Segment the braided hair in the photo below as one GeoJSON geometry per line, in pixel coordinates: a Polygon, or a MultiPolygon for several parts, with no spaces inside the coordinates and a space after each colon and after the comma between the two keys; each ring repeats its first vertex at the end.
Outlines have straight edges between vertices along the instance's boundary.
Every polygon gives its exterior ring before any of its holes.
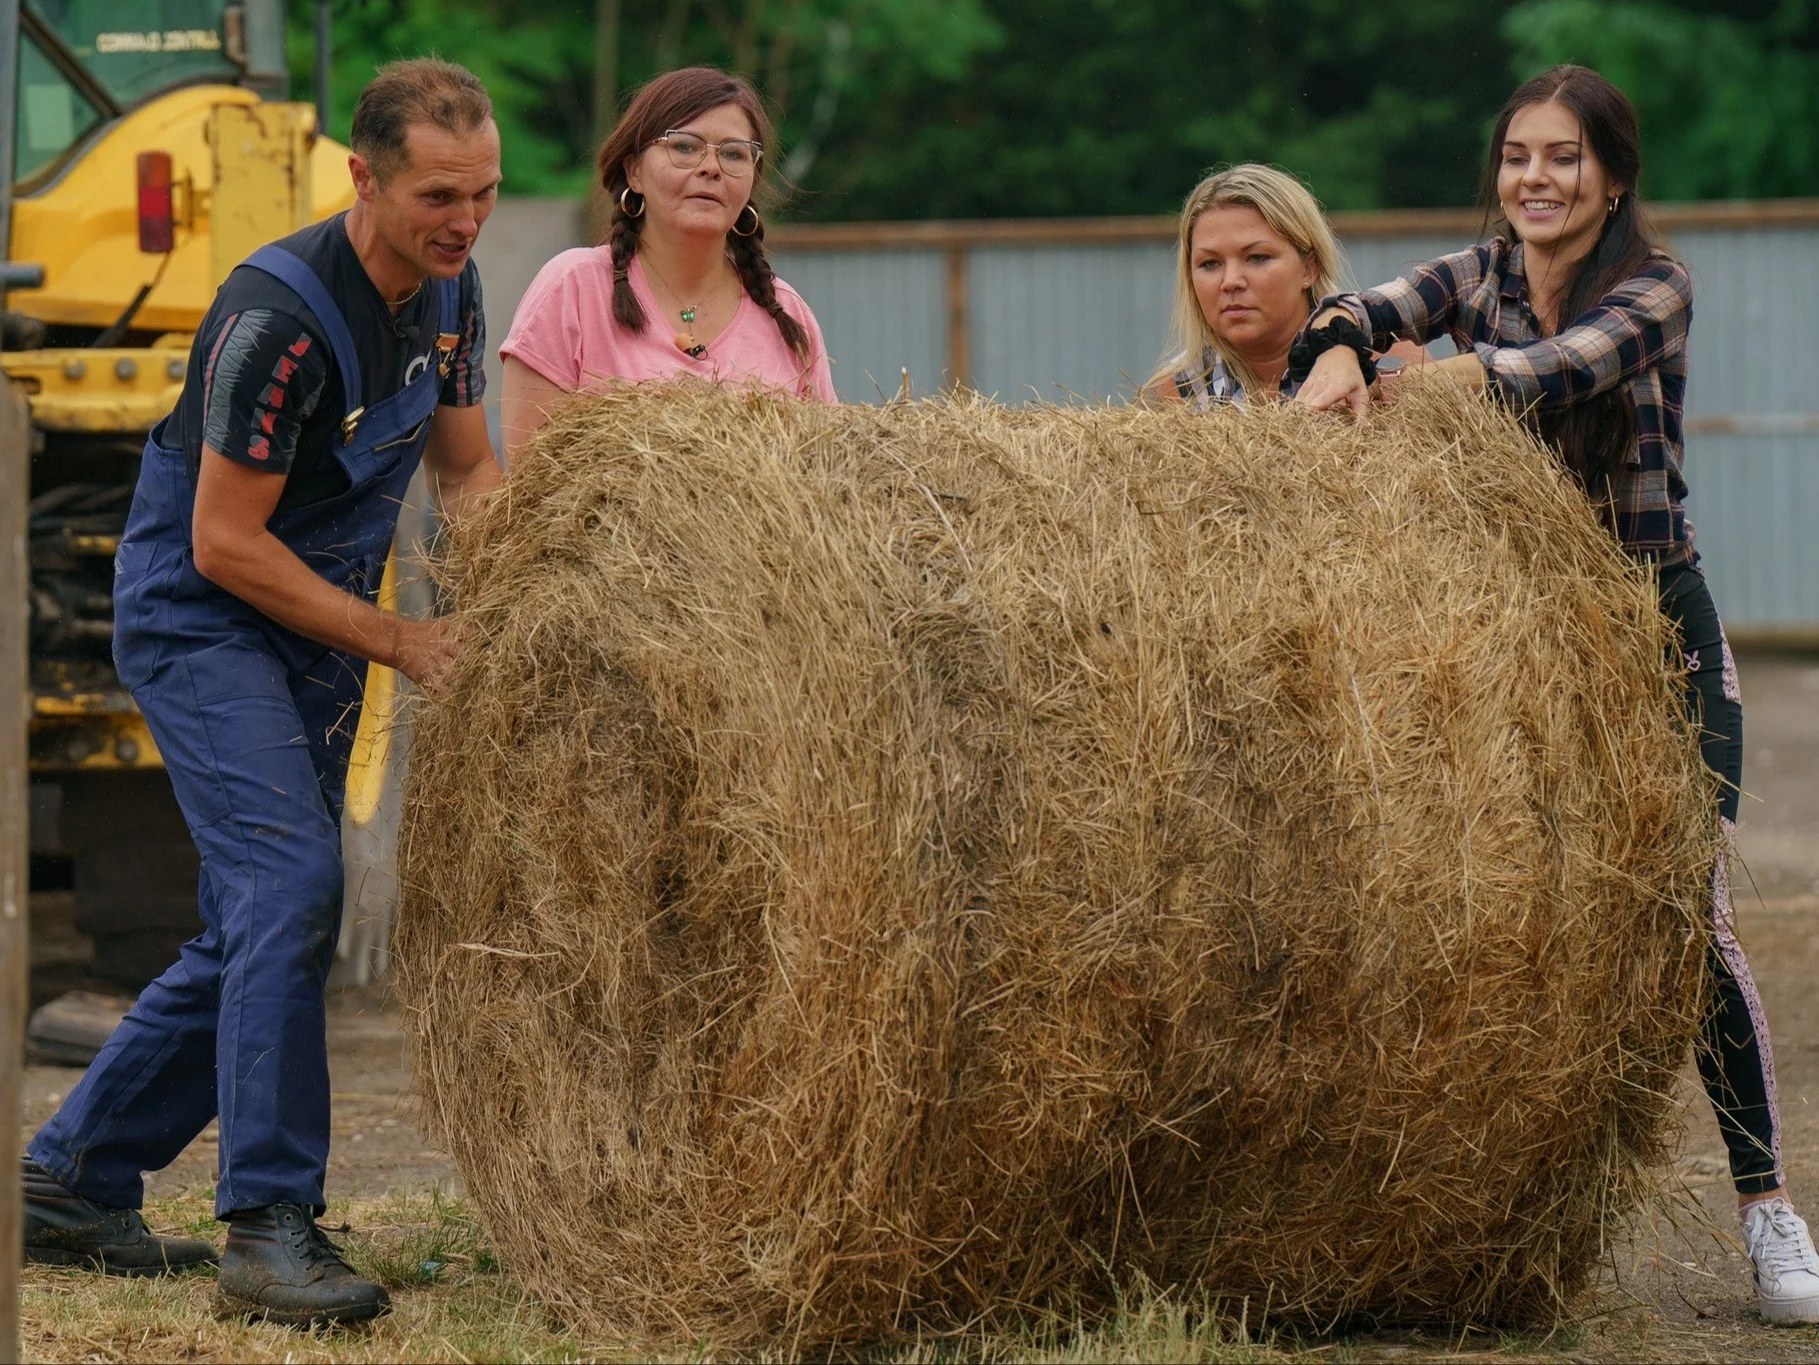
{"type": "Polygon", "coordinates": [[[756,228],[747,236],[733,231],[728,236],[729,255],[746,293],[773,318],[785,342],[799,359],[807,360],[810,346],[807,330],[778,300],[775,288],[775,275],[763,246],[764,229],[762,218],[752,208],[756,228]]]}
{"type": "MultiPolygon", "coordinates": [[[[772,128],[757,93],[747,81],[712,67],[700,66],[676,70],[655,78],[640,90],[596,155],[598,182],[611,204],[608,238],[614,270],[612,305],[613,319],[627,331],[644,332],[650,321],[630,282],[629,272],[640,243],[643,207],[635,190],[630,193],[625,164],[669,129],[679,127],[710,109],[733,104],[745,114],[760,144],[771,142],[772,128]]],[[[783,308],[776,295],[774,274],[763,246],[764,228],[756,200],[767,196],[762,157],[753,171],[753,201],[748,208],[756,223],[749,236],[730,230],[726,238],[727,255],[747,295],[773,318],[783,339],[797,357],[807,361],[811,342],[806,328],[783,308]]]]}
{"type": "Polygon", "coordinates": [[[648,327],[648,318],[629,281],[629,267],[638,247],[640,235],[640,221],[625,214],[622,207],[615,202],[609,233],[609,240],[614,271],[612,311],[616,322],[628,331],[641,332],[648,327]]]}

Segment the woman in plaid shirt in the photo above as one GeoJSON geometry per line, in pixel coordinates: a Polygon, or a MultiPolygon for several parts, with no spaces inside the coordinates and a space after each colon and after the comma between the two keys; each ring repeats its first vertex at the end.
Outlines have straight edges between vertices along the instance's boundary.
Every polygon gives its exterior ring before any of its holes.
{"type": "MultiPolygon", "coordinates": [[[[1523,416],[1562,457],[1629,554],[1657,570],[1662,608],[1679,628],[1688,676],[1687,705],[1701,729],[1702,755],[1721,780],[1720,811],[1727,836],[1737,816],[1742,764],[1742,718],[1735,666],[1693,547],[1693,528],[1684,515],[1683,414],[1692,283],[1685,267],[1658,246],[1634,198],[1641,164],[1636,114],[1624,95],[1593,70],[1561,65],[1522,85],[1504,108],[1491,141],[1485,188],[1500,216],[1489,241],[1421,266],[1381,288],[1326,299],[1298,352],[1306,372],[1296,400],[1318,410],[1367,407],[1370,395],[1363,360],[1392,342],[1450,336],[1460,353],[1418,370],[1492,394],[1523,416]]],[[[1697,1062],[1726,1143],[1764,1318],[1783,1323],[1819,1323],[1819,1263],[1807,1228],[1785,1198],[1772,1053],[1762,1005],[1734,928],[1727,869],[1722,860],[1714,873],[1709,964],[1714,990],[1697,1062]]]]}

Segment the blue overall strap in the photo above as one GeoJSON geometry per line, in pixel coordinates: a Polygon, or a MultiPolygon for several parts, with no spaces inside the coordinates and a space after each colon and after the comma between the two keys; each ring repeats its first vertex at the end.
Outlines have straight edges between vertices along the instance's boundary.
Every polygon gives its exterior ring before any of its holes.
{"type": "Polygon", "coordinates": [[[296,293],[323,327],[342,379],[346,404],[350,417],[358,414],[362,407],[362,388],[356,348],[343,314],[318,275],[300,257],[277,245],[266,245],[255,251],[243,264],[273,276],[296,293]]]}

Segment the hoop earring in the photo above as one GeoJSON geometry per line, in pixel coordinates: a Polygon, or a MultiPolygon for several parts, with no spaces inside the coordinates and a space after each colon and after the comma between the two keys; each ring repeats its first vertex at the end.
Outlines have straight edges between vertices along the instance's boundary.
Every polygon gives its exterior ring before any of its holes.
{"type": "Polygon", "coordinates": [[[1607,209],[1607,217],[1612,216],[1616,212],[1621,200],[1621,196],[1611,198],[1608,204],[1607,209]]]}
{"type": "Polygon", "coordinates": [[[736,218],[732,230],[734,234],[743,238],[748,238],[757,234],[762,229],[762,221],[756,209],[748,202],[736,218]],[[753,219],[751,229],[742,231],[739,226],[748,211],[753,219]]]}
{"type": "Polygon", "coordinates": [[[635,193],[628,185],[622,190],[618,200],[618,205],[621,212],[626,218],[634,220],[643,216],[646,208],[645,196],[638,195],[638,204],[635,212],[627,205],[627,197],[635,193]]]}

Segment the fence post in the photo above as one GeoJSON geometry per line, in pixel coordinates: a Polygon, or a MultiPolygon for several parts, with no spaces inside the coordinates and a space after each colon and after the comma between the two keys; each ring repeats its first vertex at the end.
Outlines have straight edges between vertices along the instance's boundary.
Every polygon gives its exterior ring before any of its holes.
{"type": "Polygon", "coordinates": [[[970,354],[968,271],[968,249],[965,244],[957,243],[948,246],[945,253],[947,324],[947,362],[948,382],[956,390],[971,387],[973,378],[970,354]]]}
{"type": "Polygon", "coordinates": [[[26,705],[28,674],[26,511],[29,470],[29,429],[26,403],[11,384],[0,378],[0,1362],[18,1361],[18,1276],[22,1247],[21,1192],[18,1163],[22,1124],[21,1101],[25,1019],[28,996],[28,902],[26,705]]]}

